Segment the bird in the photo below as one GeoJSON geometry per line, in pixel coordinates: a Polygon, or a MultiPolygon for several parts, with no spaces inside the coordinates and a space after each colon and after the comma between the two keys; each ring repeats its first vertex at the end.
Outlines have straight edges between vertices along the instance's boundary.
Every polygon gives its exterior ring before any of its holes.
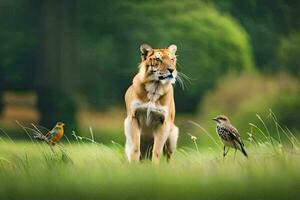
{"type": "Polygon", "coordinates": [[[248,155],[244,147],[244,144],[240,135],[237,129],[232,125],[231,124],[229,118],[224,115],[219,115],[216,117],[212,119],[217,122],[216,131],[219,136],[221,139],[224,145],[223,158],[224,156],[224,159],[228,152],[230,147],[234,148],[236,153],[237,150],[240,150],[246,158],[248,155]],[[226,152],[226,147],[228,147],[227,151],[226,152]]]}
{"type": "Polygon", "coordinates": [[[62,137],[63,137],[64,133],[64,123],[60,122],[57,122],[55,126],[48,132],[45,135],[41,134],[37,134],[34,138],[45,141],[46,142],[50,145],[54,145],[58,142],[59,142],[62,137]]]}
{"type": "Polygon", "coordinates": [[[54,145],[63,137],[64,133],[64,126],[65,124],[61,122],[57,122],[53,129],[49,131],[46,135],[46,139],[47,137],[49,141],[54,145]]]}

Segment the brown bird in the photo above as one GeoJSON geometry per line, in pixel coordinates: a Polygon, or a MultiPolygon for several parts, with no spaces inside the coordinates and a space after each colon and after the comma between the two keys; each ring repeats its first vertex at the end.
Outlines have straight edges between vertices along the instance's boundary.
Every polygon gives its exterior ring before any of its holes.
{"type": "Polygon", "coordinates": [[[229,150],[229,147],[231,147],[235,149],[236,150],[234,151],[239,150],[247,157],[248,157],[246,150],[245,152],[244,144],[240,135],[237,129],[233,126],[231,124],[228,118],[224,115],[218,115],[217,117],[213,119],[213,120],[217,122],[216,131],[217,133],[220,137],[224,145],[224,149],[223,156],[224,158],[226,156],[229,150]],[[226,147],[228,147],[227,151],[226,152],[226,147]]]}

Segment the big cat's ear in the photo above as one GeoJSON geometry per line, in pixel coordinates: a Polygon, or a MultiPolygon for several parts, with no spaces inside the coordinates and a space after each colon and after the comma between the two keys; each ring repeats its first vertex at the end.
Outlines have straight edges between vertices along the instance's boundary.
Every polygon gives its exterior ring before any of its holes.
{"type": "Polygon", "coordinates": [[[169,52],[175,55],[175,54],[177,50],[177,46],[174,44],[170,45],[168,48],[169,52]]]}
{"type": "Polygon", "coordinates": [[[142,44],[140,47],[141,54],[142,60],[145,60],[146,59],[148,54],[152,51],[152,47],[150,45],[146,44],[142,44]]]}

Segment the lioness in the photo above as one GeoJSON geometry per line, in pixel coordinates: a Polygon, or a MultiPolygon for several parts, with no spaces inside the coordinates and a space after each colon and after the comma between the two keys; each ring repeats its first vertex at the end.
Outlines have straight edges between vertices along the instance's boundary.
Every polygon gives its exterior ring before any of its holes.
{"type": "Polygon", "coordinates": [[[174,125],[175,111],[175,106],[173,92],[173,84],[175,83],[177,74],[176,65],[176,56],[177,46],[173,44],[166,49],[154,49],[146,44],[140,45],[141,57],[141,61],[138,72],[133,79],[132,85],[126,90],[125,99],[127,116],[124,122],[124,130],[126,138],[126,144],[125,149],[129,162],[134,161],[139,161],[142,152],[148,144],[143,142],[153,138],[152,162],[158,164],[160,160],[160,156],[163,150],[164,146],[168,162],[176,148],[178,136],[178,128],[174,125]]]}

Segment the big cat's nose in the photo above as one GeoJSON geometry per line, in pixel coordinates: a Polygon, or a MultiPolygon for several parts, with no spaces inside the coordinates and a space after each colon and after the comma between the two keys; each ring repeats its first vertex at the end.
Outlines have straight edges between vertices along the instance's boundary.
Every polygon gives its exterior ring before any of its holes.
{"type": "Polygon", "coordinates": [[[171,68],[168,68],[168,71],[171,73],[175,70],[171,68]]]}

